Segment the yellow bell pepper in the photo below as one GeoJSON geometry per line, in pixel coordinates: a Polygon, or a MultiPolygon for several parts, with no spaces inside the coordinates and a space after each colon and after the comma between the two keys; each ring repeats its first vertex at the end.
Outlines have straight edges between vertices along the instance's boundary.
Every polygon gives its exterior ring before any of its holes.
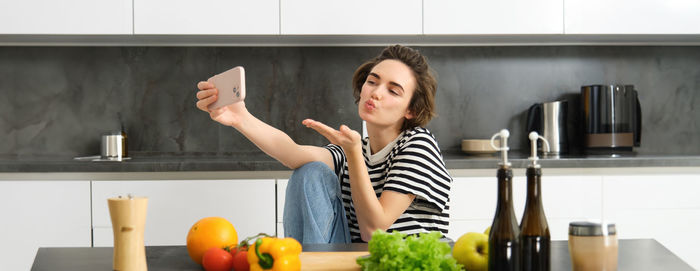
{"type": "Polygon", "coordinates": [[[247,255],[247,259],[250,266],[250,271],[260,271],[264,270],[283,271],[297,271],[301,270],[301,262],[299,257],[302,250],[301,244],[293,238],[278,238],[264,237],[262,238],[258,238],[254,244],[249,249],[247,255]]]}

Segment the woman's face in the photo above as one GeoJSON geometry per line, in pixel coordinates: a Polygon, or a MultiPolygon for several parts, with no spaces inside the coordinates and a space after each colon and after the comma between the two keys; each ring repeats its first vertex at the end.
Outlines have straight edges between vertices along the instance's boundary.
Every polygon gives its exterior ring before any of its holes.
{"type": "Polygon", "coordinates": [[[399,130],[405,119],[411,119],[413,116],[408,108],[411,98],[415,89],[416,83],[413,73],[410,67],[397,60],[388,59],[381,62],[374,66],[362,87],[358,107],[359,114],[361,118],[370,124],[381,126],[395,126],[399,130]]]}

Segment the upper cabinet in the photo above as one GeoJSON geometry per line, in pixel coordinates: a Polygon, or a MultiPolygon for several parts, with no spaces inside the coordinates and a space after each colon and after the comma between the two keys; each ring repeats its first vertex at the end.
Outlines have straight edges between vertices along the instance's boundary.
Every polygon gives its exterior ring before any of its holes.
{"type": "Polygon", "coordinates": [[[354,34],[365,35],[385,34],[394,35],[401,35],[422,34],[422,0],[390,0],[380,1],[366,0],[344,1],[310,0],[281,0],[281,34],[300,35],[350,35],[354,34]]]}
{"type": "Polygon", "coordinates": [[[470,1],[450,0],[425,0],[424,5],[424,34],[563,34],[563,0],[533,0],[529,1],[515,0],[474,0],[470,1]]]}
{"type": "Polygon", "coordinates": [[[134,0],[134,34],[201,34],[224,35],[279,35],[279,0],[258,0],[254,1],[234,0],[202,0],[198,1],[190,0],[177,1],[161,0],[134,0]]]}
{"type": "Polygon", "coordinates": [[[700,1],[691,0],[589,0],[565,0],[565,34],[700,34],[700,1]]]}
{"type": "Polygon", "coordinates": [[[0,45],[60,45],[91,44],[165,46],[220,46],[243,45],[251,46],[268,45],[278,46],[369,45],[382,46],[388,44],[455,46],[468,45],[546,45],[603,44],[694,45],[700,43],[700,0],[429,0],[380,0],[331,1],[323,0],[180,0],[176,1],[160,0],[67,0],[61,1],[39,0],[14,1],[0,0],[0,45]]]}
{"type": "Polygon", "coordinates": [[[132,0],[64,0],[60,1],[48,0],[29,0],[15,1],[5,0],[0,2],[0,34],[133,34],[132,13],[132,0]]]}

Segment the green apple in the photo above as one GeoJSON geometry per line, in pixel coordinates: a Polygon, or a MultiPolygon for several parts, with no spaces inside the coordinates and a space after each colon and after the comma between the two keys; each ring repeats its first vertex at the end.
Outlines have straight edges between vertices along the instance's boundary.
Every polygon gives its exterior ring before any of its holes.
{"type": "Polygon", "coordinates": [[[467,271],[484,271],[488,270],[488,235],[482,233],[468,232],[460,237],[456,242],[453,248],[453,256],[457,261],[459,263],[463,265],[467,271]]]}
{"type": "Polygon", "coordinates": [[[484,232],[484,234],[488,236],[490,233],[491,226],[489,226],[489,228],[488,226],[484,232]]]}

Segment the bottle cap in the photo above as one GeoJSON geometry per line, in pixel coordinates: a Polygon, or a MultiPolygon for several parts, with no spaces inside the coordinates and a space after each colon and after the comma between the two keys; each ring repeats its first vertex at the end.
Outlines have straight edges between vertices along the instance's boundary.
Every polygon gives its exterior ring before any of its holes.
{"type": "Polygon", "coordinates": [[[532,162],[529,166],[530,167],[539,168],[540,166],[537,162],[539,159],[537,155],[537,139],[541,139],[543,143],[543,150],[546,154],[550,150],[548,141],[543,137],[538,134],[537,132],[533,131],[534,132],[530,132],[528,136],[530,140],[531,144],[531,156],[527,158],[532,162]]]}
{"type": "Polygon", "coordinates": [[[501,162],[499,162],[499,165],[505,166],[509,167],[512,163],[508,162],[507,156],[507,153],[509,149],[508,144],[509,131],[506,129],[502,129],[502,130],[495,134],[491,137],[491,146],[496,150],[500,150],[501,152],[501,162]],[[494,141],[496,137],[500,137],[501,146],[499,147],[495,146],[494,141]]]}

